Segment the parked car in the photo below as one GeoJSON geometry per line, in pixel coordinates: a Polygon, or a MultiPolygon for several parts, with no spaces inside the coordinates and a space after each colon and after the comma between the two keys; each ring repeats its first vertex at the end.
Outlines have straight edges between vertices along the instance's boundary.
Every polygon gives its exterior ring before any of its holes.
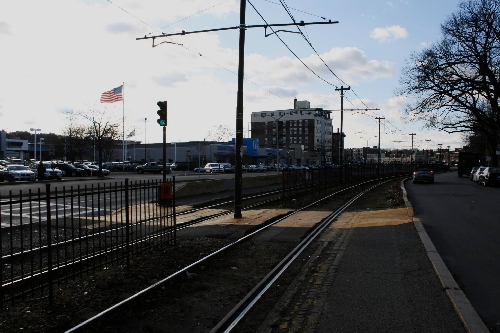
{"type": "Polygon", "coordinates": [[[434,183],[434,172],[431,170],[427,168],[417,168],[413,173],[413,183],[422,182],[434,183]]]}
{"type": "Polygon", "coordinates": [[[245,167],[245,171],[248,172],[258,172],[258,167],[255,165],[246,165],[245,167]]]}
{"type": "Polygon", "coordinates": [[[235,168],[232,164],[228,163],[219,163],[223,168],[223,172],[226,173],[233,173],[235,172],[235,168]]]}
{"type": "Polygon", "coordinates": [[[37,178],[36,177],[35,173],[25,166],[23,165],[13,164],[9,164],[3,172],[4,176],[4,178],[11,182],[15,181],[24,180],[29,180],[33,181],[37,178]]]}
{"type": "Polygon", "coordinates": [[[204,168],[206,173],[223,173],[224,171],[223,167],[218,163],[207,163],[204,168]]]}
{"type": "MultiPolygon", "coordinates": [[[[92,175],[95,176],[97,176],[99,171],[99,167],[98,165],[88,164],[83,166],[84,169],[92,171],[92,175]]],[[[103,176],[107,176],[110,174],[110,170],[103,168],[101,169],[103,176]]]]}
{"type": "Polygon", "coordinates": [[[492,185],[499,185],[500,183],[500,168],[498,167],[486,167],[480,176],[478,183],[483,185],[486,187],[492,185]]]}
{"type": "Polygon", "coordinates": [[[257,172],[266,172],[267,170],[267,168],[263,165],[258,165],[256,166],[257,168],[257,172]]]}
{"type": "MultiPolygon", "coordinates": [[[[63,176],[63,172],[53,163],[49,161],[42,162],[42,163],[45,169],[44,175],[44,179],[56,179],[60,180],[63,176]]],[[[35,174],[36,178],[38,178],[38,167],[39,163],[33,163],[30,168],[35,174]]]]}
{"type": "Polygon", "coordinates": [[[473,177],[475,173],[478,169],[480,167],[473,167],[470,172],[469,177],[469,178],[472,182],[473,178],[473,177]]]}
{"type": "Polygon", "coordinates": [[[194,170],[194,172],[200,173],[204,173],[206,172],[205,167],[196,167],[194,170]]]}
{"type": "Polygon", "coordinates": [[[480,166],[472,176],[472,180],[475,182],[477,182],[479,181],[479,177],[481,176],[483,172],[486,168],[487,167],[481,166],[480,166]]]}
{"type": "Polygon", "coordinates": [[[56,167],[63,171],[64,171],[66,176],[74,177],[79,176],[88,176],[90,172],[83,170],[85,169],[75,167],[74,165],[66,163],[58,163],[57,162],[56,167]]]}

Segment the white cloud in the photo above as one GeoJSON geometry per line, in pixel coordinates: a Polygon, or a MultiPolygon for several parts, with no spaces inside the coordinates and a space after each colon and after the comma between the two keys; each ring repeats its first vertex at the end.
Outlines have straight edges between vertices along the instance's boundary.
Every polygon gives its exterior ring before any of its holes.
{"type": "Polygon", "coordinates": [[[390,42],[394,41],[398,39],[406,39],[409,35],[406,29],[398,25],[388,27],[384,28],[377,28],[373,29],[369,36],[373,39],[378,40],[381,42],[390,42]]]}
{"type": "MultiPolygon", "coordinates": [[[[301,60],[318,75],[332,83],[337,85],[338,81],[325,65],[325,62],[331,70],[339,77],[346,82],[355,85],[361,82],[371,81],[385,77],[392,77],[394,74],[394,64],[386,61],[374,60],[369,59],[363,51],[357,48],[351,47],[346,47],[342,48],[333,48],[326,52],[320,55],[321,59],[315,54],[301,60]]],[[[310,71],[298,60],[292,57],[282,57],[271,59],[258,55],[247,56],[245,66],[246,74],[249,79],[258,82],[266,82],[272,84],[280,83],[285,85],[292,84],[295,86],[304,86],[312,83],[319,82],[319,78],[310,71]]]]}

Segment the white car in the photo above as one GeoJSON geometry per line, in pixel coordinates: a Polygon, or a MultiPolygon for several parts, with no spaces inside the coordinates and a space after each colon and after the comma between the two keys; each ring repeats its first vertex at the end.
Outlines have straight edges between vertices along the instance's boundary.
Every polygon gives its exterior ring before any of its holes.
{"type": "Polygon", "coordinates": [[[479,182],[479,179],[483,172],[486,168],[487,167],[481,166],[474,172],[474,174],[472,176],[472,180],[475,182],[479,182]]]}
{"type": "MultiPolygon", "coordinates": [[[[86,166],[94,171],[92,172],[96,174],[94,175],[97,175],[99,170],[99,166],[95,165],[88,165],[86,166]]],[[[110,174],[110,170],[103,168],[101,169],[103,176],[108,176],[110,174]]]]}
{"type": "Polygon", "coordinates": [[[29,180],[34,181],[36,177],[35,173],[23,165],[15,165],[11,164],[6,166],[6,168],[4,172],[4,178],[11,182],[21,180],[29,180]]]}
{"type": "Polygon", "coordinates": [[[62,170],[58,169],[55,165],[50,162],[42,162],[44,167],[45,167],[44,178],[45,179],[58,179],[58,180],[62,179],[63,175],[63,174],[62,170]]]}
{"type": "Polygon", "coordinates": [[[207,163],[204,168],[206,173],[222,173],[224,172],[224,168],[218,163],[207,163]]]}

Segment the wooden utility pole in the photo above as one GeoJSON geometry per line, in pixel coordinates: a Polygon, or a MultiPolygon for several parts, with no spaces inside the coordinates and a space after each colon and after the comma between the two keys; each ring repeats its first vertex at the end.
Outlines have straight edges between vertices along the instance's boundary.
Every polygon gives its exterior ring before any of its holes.
{"type": "Polygon", "coordinates": [[[341,119],[340,130],[339,151],[339,164],[341,168],[342,168],[344,160],[344,154],[343,125],[343,103],[344,91],[350,90],[350,87],[345,88],[342,86],[339,88],[334,89],[337,91],[340,91],[341,103],[341,119]]]}
{"type": "Polygon", "coordinates": [[[411,152],[411,170],[413,173],[413,152],[414,154],[413,149],[413,143],[414,135],[416,135],[415,133],[412,133],[408,134],[412,137],[411,152]]]}
{"type": "Polygon", "coordinates": [[[182,36],[190,34],[230,30],[239,30],[239,55],[238,78],[236,117],[235,164],[235,193],[234,218],[241,218],[242,198],[242,158],[243,132],[243,101],[244,63],[245,30],[251,28],[266,28],[289,26],[301,26],[325,24],[335,24],[339,23],[338,21],[316,22],[299,22],[276,24],[252,25],[245,25],[246,0],[240,0],[240,23],[238,26],[222,28],[210,29],[195,31],[183,31],[179,33],[174,33],[168,34],[164,33],[154,36],[147,36],[136,38],[136,40],[141,40],[152,39],[152,48],[164,43],[177,44],[172,42],[163,42],[155,45],[155,38],[165,38],[173,36],[182,36]]]}

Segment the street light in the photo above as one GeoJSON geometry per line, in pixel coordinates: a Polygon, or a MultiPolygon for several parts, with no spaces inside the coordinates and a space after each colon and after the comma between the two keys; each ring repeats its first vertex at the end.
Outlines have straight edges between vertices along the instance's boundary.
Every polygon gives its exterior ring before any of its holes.
{"type": "MultiPolygon", "coordinates": [[[[40,157],[39,155],[40,161],[42,161],[42,143],[44,140],[44,138],[39,138],[40,152],[40,157]]],[[[36,143],[35,145],[35,151],[36,149],[36,143]]]]}
{"type": "Polygon", "coordinates": [[[37,141],[36,139],[37,131],[41,131],[41,129],[30,128],[30,131],[34,131],[35,132],[34,135],[34,159],[36,162],[36,147],[37,141]]]}

